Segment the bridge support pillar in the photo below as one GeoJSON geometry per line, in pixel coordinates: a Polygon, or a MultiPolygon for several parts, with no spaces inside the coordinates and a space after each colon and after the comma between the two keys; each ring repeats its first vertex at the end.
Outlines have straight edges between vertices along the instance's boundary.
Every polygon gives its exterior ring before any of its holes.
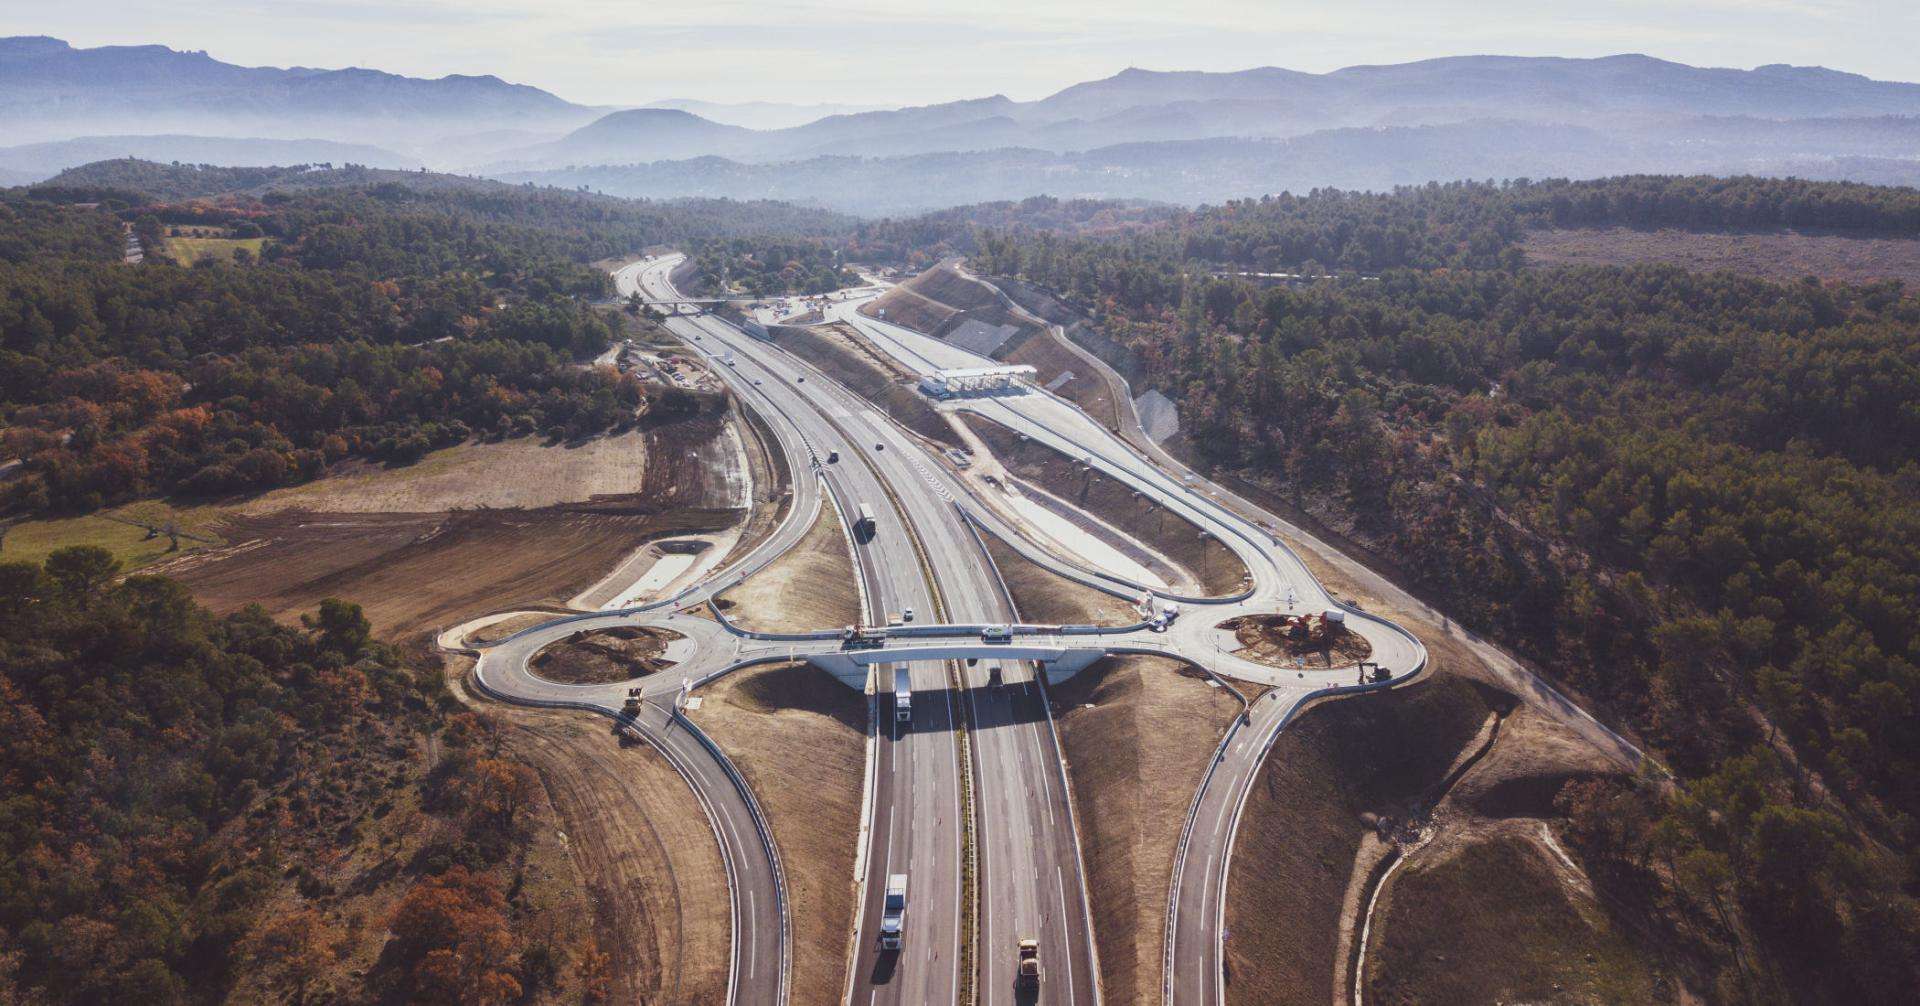
{"type": "Polygon", "coordinates": [[[1073,649],[1065,651],[1058,659],[1042,662],[1041,666],[1049,685],[1057,684],[1070,678],[1105,655],[1105,651],[1100,649],[1073,649]]]}
{"type": "Polygon", "coordinates": [[[805,658],[808,663],[825,671],[847,686],[864,693],[866,689],[869,666],[857,663],[844,653],[824,653],[809,655],[805,658]]]}

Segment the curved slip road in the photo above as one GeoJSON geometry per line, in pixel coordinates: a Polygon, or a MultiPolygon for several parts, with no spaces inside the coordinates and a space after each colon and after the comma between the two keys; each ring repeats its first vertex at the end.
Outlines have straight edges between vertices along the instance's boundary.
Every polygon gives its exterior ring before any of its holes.
{"type": "MultiPolygon", "coordinates": [[[[1014,940],[1037,937],[1048,972],[1039,999],[1050,1002],[1098,1002],[1097,961],[1059,748],[1031,665],[1007,660],[1006,689],[986,689],[987,659],[971,670],[951,659],[979,646],[981,624],[1010,621],[1013,614],[962,508],[989,527],[997,517],[944,478],[940,459],[858,397],[779,349],[708,316],[674,316],[667,327],[717,361],[713,368],[772,428],[795,473],[794,507],[768,541],[674,600],[535,627],[488,649],[475,673],[485,688],[519,701],[573,705],[613,714],[624,697],[623,686],[561,686],[529,675],[524,662],[541,647],[581,629],[633,623],[668,626],[688,635],[688,660],[641,686],[649,707],[633,728],[672,756],[707,807],[727,860],[735,911],[733,997],[742,1002],[782,1002],[789,949],[779,858],[750,792],[701,733],[667,712],[678,690],[748,663],[835,654],[838,633],[759,635],[675,612],[734,584],[797,542],[828,497],[847,509],[866,502],[881,517],[872,539],[856,546],[857,569],[873,616],[911,604],[921,616],[889,649],[909,664],[917,697],[913,729],[897,732],[888,708],[876,709],[876,760],[853,1002],[952,1002],[958,996],[962,766],[951,732],[961,702],[975,724],[967,753],[975,775],[980,905],[978,985],[982,1002],[1017,1002],[1011,982],[1014,940]],[[872,945],[886,875],[911,875],[906,952],[882,955],[872,945]],[[933,586],[952,625],[927,625],[935,610],[933,586]],[[840,464],[819,464],[829,449],[841,451],[840,464]]],[[[1295,557],[1257,527],[1168,476],[1071,406],[1040,393],[969,403],[969,407],[1119,477],[1217,536],[1246,561],[1253,585],[1242,597],[1201,601],[1164,634],[1139,626],[1116,629],[1021,627],[1021,638],[1046,646],[1171,655],[1275,687],[1198,793],[1176,876],[1168,937],[1170,998],[1218,1001],[1220,891],[1244,787],[1290,710],[1310,692],[1354,690],[1351,671],[1289,673],[1222,653],[1218,622],[1236,614],[1333,603],[1295,557]]],[[[1399,628],[1355,610],[1349,624],[1373,642],[1376,658],[1402,681],[1425,666],[1424,649],[1399,628]]],[[[639,263],[615,275],[622,290],[666,302],[675,298],[665,278],[678,256],[639,263]]],[[[1044,565],[1130,597],[1143,588],[1122,578],[1030,551],[1044,565]]]]}

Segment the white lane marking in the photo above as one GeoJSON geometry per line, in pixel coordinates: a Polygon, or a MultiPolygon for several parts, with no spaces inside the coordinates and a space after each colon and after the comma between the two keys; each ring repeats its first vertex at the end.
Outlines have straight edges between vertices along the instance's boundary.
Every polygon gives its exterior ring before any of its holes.
{"type": "MultiPolygon", "coordinates": [[[[757,968],[757,940],[748,942],[748,968],[747,973],[750,980],[755,976],[757,968]]],[[[750,920],[755,917],[755,900],[753,892],[750,887],[747,892],[747,899],[748,905],[747,916],[750,920]]]]}
{"type": "Polygon", "coordinates": [[[1076,1001],[1076,989],[1074,981],[1073,960],[1074,953],[1071,938],[1071,932],[1067,923],[1064,876],[1060,868],[1056,866],[1056,890],[1060,906],[1060,923],[1065,951],[1064,956],[1067,963],[1067,997],[1069,1002],[1076,1001]]]}
{"type": "MultiPolygon", "coordinates": [[[[1197,969],[1196,980],[1196,1002],[1205,1003],[1206,984],[1209,970],[1206,964],[1208,953],[1212,945],[1211,940],[1202,940],[1198,958],[1202,966],[1197,969]]],[[[1203,882],[1201,905],[1204,914],[1205,907],[1210,903],[1210,893],[1217,854],[1210,853],[1203,882]]]]}

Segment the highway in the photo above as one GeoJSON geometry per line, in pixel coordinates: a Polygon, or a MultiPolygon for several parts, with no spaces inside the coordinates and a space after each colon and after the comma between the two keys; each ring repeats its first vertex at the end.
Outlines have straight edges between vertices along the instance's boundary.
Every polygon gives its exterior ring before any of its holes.
{"type": "MultiPolygon", "coordinates": [[[[1292,680],[1265,678],[1274,687],[1231,729],[1194,800],[1176,857],[1164,951],[1163,996],[1167,1003],[1217,1004],[1224,1002],[1225,897],[1234,838],[1248,793],[1278,733],[1312,697],[1352,688],[1302,677],[1292,680]]],[[[1295,555],[1268,531],[1278,520],[1255,523],[1241,515],[1251,508],[1222,506],[1217,489],[1176,477],[1071,404],[1042,392],[970,401],[962,407],[1051,446],[1129,484],[1219,537],[1246,562],[1254,582],[1249,601],[1253,610],[1321,610],[1337,604],[1295,555]]],[[[907,368],[924,373],[937,369],[988,366],[996,362],[904,328],[858,314],[859,300],[834,306],[832,316],[851,324],[907,368]]],[[[1357,611],[1353,626],[1373,643],[1375,658],[1401,682],[1425,669],[1425,649],[1408,633],[1357,611]]],[[[1263,679],[1205,652],[1207,641],[1196,632],[1227,617],[1227,612],[1174,624],[1188,636],[1183,654],[1236,677],[1263,679]]]]}
{"type": "MultiPolygon", "coordinates": [[[[896,727],[888,704],[874,707],[873,780],[849,1000],[856,1003],[955,1002],[962,992],[963,796],[970,775],[976,807],[978,996],[985,1004],[1033,1000],[1014,994],[1015,941],[1038,938],[1046,971],[1038,1002],[1098,1003],[1097,957],[1065,774],[1045,698],[1046,678],[1060,679],[1107,652],[1174,656],[1273,689],[1230,734],[1194,801],[1170,886],[1166,1000],[1216,1004],[1222,997],[1220,924],[1233,836],[1248,789],[1278,730],[1313,696],[1397,686],[1425,670],[1425,649],[1401,628],[1353,608],[1347,617],[1393,680],[1363,684],[1351,668],[1313,671],[1268,666],[1238,657],[1221,621],[1239,614],[1323,610],[1337,605],[1293,554],[1264,527],[1163,469],[1070,405],[1039,390],[949,404],[1008,426],[1132,486],[1212,534],[1239,555],[1250,573],[1248,589],[1225,598],[1178,597],[1184,612],[1171,626],[1074,627],[1015,625],[991,640],[986,628],[1017,620],[972,527],[987,527],[1041,566],[1122,597],[1137,598],[1149,587],[1053,553],[1023,537],[1017,519],[955,478],[944,459],[848,390],[782,350],[710,316],[674,311],[666,327],[712,360],[714,370],[771,428],[795,475],[791,511],[770,538],[673,599],[536,626],[484,650],[475,671],[482,688],[511,701],[588,708],[617,717],[624,687],[556,685],[529,673],[526,661],[542,647],[580,630],[627,624],[658,625],[683,633],[674,671],[645,680],[646,709],[632,728],[674,760],[712,818],[727,866],[734,907],[732,1001],[784,1002],[790,926],[779,858],[753,797],[718,750],[672,708],[681,691],[743,665],[806,658],[860,688],[877,668],[887,692],[894,662],[909,665],[916,697],[911,728],[896,727]],[[791,548],[829,501],[848,512],[865,502],[879,516],[873,536],[855,545],[856,566],[869,623],[912,605],[917,617],[874,650],[850,652],[834,626],[807,633],[765,634],[683,614],[791,548]],[[905,950],[882,954],[875,941],[886,876],[910,874],[905,950]],[[989,667],[1004,667],[1005,688],[986,687],[989,667]],[[966,719],[974,723],[962,752],[955,730],[966,719]]],[[[882,348],[916,370],[963,365],[946,344],[851,313],[858,299],[833,307],[882,348]]],[[[679,300],[666,279],[678,256],[646,260],[615,273],[620,292],[668,303],[679,300]]]]}

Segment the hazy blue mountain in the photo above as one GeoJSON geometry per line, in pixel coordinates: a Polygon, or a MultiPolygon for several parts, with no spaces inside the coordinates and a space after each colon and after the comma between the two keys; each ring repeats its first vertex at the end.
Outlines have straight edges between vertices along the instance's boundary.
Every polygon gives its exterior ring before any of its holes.
{"type": "Polygon", "coordinates": [[[950,206],[1046,194],[1062,198],[1122,198],[1193,204],[1326,186],[1377,190],[1429,181],[1529,177],[1597,177],[1634,173],[1762,174],[1913,184],[1920,181],[1920,117],[1770,121],[1721,117],[1675,121],[1635,133],[1586,126],[1491,120],[1424,126],[1341,128],[1282,138],[1225,137],[1120,144],[1069,152],[1016,148],[879,157],[823,156],[790,161],[752,163],[718,157],[504,174],[502,178],[637,197],[713,196],[786,200],[868,215],[911,213],[950,206]]]}
{"type": "Polygon", "coordinates": [[[323,138],[355,141],[428,143],[434,135],[456,131],[473,132],[480,122],[492,129],[540,124],[564,130],[590,120],[601,111],[571,104],[545,91],[483,75],[418,79],[361,68],[339,69],[244,67],[222,62],[203,52],[186,52],[155,45],[77,49],[60,40],[42,37],[0,38],[0,134],[22,142],[90,135],[169,134],[323,138]]]}
{"type": "Polygon", "coordinates": [[[782,129],[806,124],[826,117],[882,110],[892,106],[876,105],[822,104],[798,104],[764,101],[738,102],[718,102],[687,98],[673,98],[650,102],[644,107],[673,109],[689,112],[714,122],[760,130],[782,129]]]}
{"type": "Polygon", "coordinates": [[[554,164],[587,164],[617,161],[681,159],[709,154],[751,154],[759,136],[754,130],[713,122],[687,111],[659,108],[644,108],[613,112],[550,143],[536,145],[504,154],[503,161],[554,164]]]}
{"type": "Polygon", "coordinates": [[[0,166],[26,181],[49,178],[66,169],[112,158],[137,158],[149,161],[248,167],[315,163],[358,164],[383,168],[419,167],[419,161],[380,147],[323,140],[290,140],[169,135],[87,137],[0,148],[0,166]]]}
{"type": "Polygon", "coordinates": [[[1285,138],[1341,128],[1401,127],[1495,121],[1635,130],[1710,116],[1767,119],[1920,115],[1920,85],[1876,80],[1816,67],[1766,66],[1751,70],[1700,68],[1634,54],[1594,59],[1464,56],[1385,66],[1355,66],[1318,75],[1271,67],[1228,73],[1127,70],[1106,79],[1078,84],[1038,101],[1018,102],[1002,96],[888,110],[836,115],[791,128],[766,130],[701,129],[681,120],[636,120],[615,112],[622,130],[594,130],[593,144],[564,143],[520,159],[550,166],[644,161],[712,154],[750,162],[797,160],[830,155],[889,156],[1020,147],[1060,152],[1083,151],[1119,143],[1193,140],[1221,137],[1285,138]]]}

